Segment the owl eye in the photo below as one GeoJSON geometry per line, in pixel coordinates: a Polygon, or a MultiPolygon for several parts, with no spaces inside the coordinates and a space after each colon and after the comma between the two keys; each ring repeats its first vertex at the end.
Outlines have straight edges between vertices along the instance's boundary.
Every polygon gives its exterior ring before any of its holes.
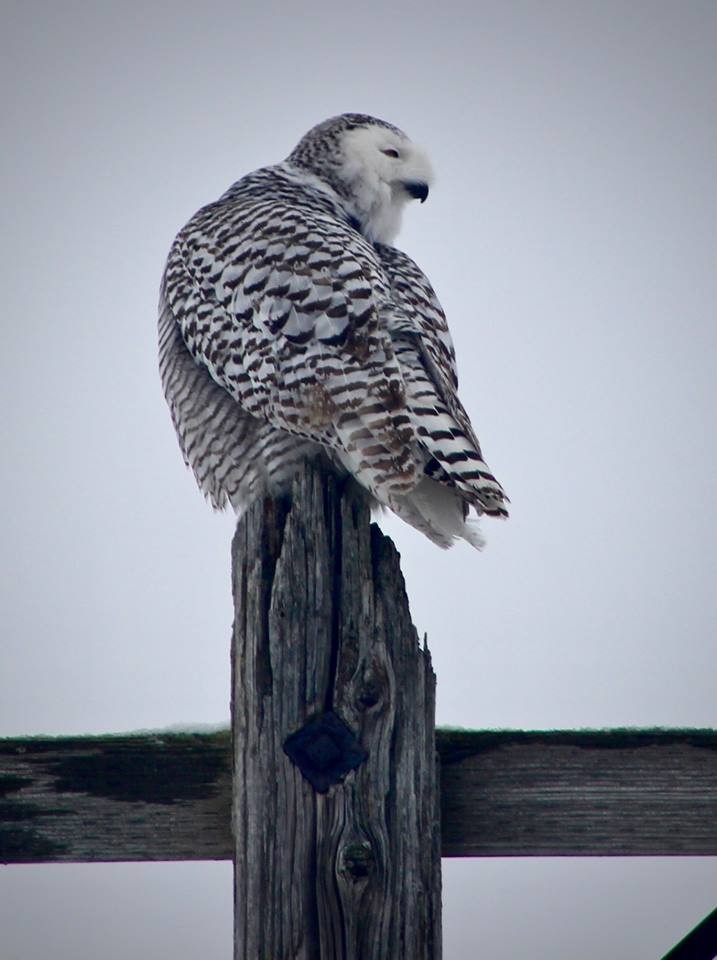
{"type": "Polygon", "coordinates": [[[392,148],[388,148],[380,151],[385,155],[394,159],[399,159],[400,156],[398,151],[392,148]]]}

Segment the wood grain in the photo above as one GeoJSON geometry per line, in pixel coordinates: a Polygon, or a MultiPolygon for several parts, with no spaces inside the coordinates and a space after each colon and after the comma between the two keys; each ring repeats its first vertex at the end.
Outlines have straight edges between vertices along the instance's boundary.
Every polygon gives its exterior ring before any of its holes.
{"type": "Polygon", "coordinates": [[[233,547],[235,607],[233,706],[236,960],[398,960],[436,960],[440,955],[440,845],[434,729],[434,679],[428,652],[420,646],[411,620],[397,553],[390,541],[371,525],[367,498],[351,480],[346,485],[317,466],[307,466],[294,483],[290,507],[271,499],[255,504],[240,521],[233,547]],[[318,793],[284,752],[284,742],[311,719],[327,713],[340,718],[354,734],[368,758],[325,793],[318,793]]]}
{"type": "Polygon", "coordinates": [[[55,738],[28,738],[0,740],[0,862],[13,863],[221,859],[231,857],[230,811],[231,777],[229,731],[212,735],[158,734],[124,736],[55,738]]]}
{"type": "Polygon", "coordinates": [[[713,731],[597,731],[529,733],[510,731],[483,734],[469,731],[438,733],[441,758],[443,856],[530,856],[717,855],[717,733],[713,731]]]}

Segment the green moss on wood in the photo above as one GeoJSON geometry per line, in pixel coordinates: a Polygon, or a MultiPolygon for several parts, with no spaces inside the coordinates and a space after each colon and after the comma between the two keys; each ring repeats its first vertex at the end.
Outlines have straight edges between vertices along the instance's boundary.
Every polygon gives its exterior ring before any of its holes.
{"type": "Polygon", "coordinates": [[[620,728],[605,730],[576,730],[532,731],[510,730],[478,731],[446,728],[436,730],[437,748],[442,764],[456,763],[472,755],[517,745],[541,744],[559,746],[572,746],[584,749],[605,750],[645,748],[650,746],[688,745],[707,750],[717,750],[717,729],[648,729],[620,728]]]}
{"type": "Polygon", "coordinates": [[[0,798],[4,798],[10,794],[19,791],[33,782],[30,778],[14,776],[0,776],[0,798]]]}
{"type": "MultiPolygon", "coordinates": [[[[57,793],[80,793],[122,801],[162,804],[171,804],[178,801],[202,799],[216,794],[216,781],[224,774],[229,774],[231,761],[229,731],[210,734],[145,734],[130,736],[13,739],[0,741],[0,764],[3,756],[21,759],[32,767],[47,773],[53,778],[51,786],[57,793]]],[[[33,782],[25,778],[8,776],[0,780],[9,790],[17,790],[33,782]]]]}
{"type": "Polygon", "coordinates": [[[0,827],[0,863],[25,863],[43,861],[50,861],[58,858],[66,850],[66,846],[49,840],[38,831],[31,828],[19,827],[0,827]]]}
{"type": "Polygon", "coordinates": [[[0,804],[0,823],[4,823],[34,820],[44,817],[58,817],[68,815],[70,811],[40,806],[34,802],[10,801],[2,801],[0,804]]]}
{"type": "Polygon", "coordinates": [[[212,749],[210,745],[199,740],[183,744],[181,750],[168,748],[165,743],[121,744],[110,743],[101,751],[85,755],[77,754],[49,763],[48,768],[56,778],[52,787],[58,792],[81,793],[128,802],[171,804],[181,800],[196,800],[212,796],[215,792],[215,784],[220,775],[229,770],[227,750],[212,749]]]}

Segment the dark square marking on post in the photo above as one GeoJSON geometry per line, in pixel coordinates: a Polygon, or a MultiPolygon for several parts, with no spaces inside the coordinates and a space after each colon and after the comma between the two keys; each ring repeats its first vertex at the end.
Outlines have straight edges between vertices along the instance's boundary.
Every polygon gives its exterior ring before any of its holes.
{"type": "Polygon", "coordinates": [[[283,746],[284,751],[318,793],[326,793],[330,786],[340,782],[350,771],[358,767],[368,757],[368,753],[360,744],[352,730],[331,710],[312,718],[301,728],[286,739],[283,746]]]}

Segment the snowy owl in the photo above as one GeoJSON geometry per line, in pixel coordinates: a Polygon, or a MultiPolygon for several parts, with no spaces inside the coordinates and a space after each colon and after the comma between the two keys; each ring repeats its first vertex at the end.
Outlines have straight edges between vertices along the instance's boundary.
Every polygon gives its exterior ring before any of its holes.
{"type": "Polygon", "coordinates": [[[443,311],[430,283],[417,264],[393,245],[405,206],[413,199],[426,201],[433,175],[427,155],[394,125],[363,114],[343,114],[311,129],[284,161],[246,175],[191,218],[172,244],[161,286],[159,328],[161,379],[182,452],[200,487],[216,509],[230,503],[239,515],[254,498],[286,489],[301,460],[324,451],[338,469],[349,472],[377,500],[444,548],[460,537],[477,547],[483,544],[474,515],[507,516],[506,497],[483,458],[477,437],[458,397],[455,353],[443,311]]]}

